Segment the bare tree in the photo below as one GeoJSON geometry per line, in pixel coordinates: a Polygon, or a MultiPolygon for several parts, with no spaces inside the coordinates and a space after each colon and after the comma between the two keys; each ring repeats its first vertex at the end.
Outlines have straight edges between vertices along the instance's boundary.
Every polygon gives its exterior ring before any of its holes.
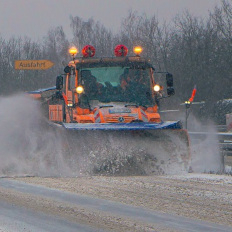
{"type": "Polygon", "coordinates": [[[107,29],[102,25],[98,22],[95,22],[91,17],[88,21],[83,21],[80,17],[76,16],[77,17],[71,17],[71,27],[73,31],[73,41],[72,41],[74,45],[78,46],[79,49],[82,49],[84,46],[89,44],[94,46],[96,49],[96,55],[106,56],[111,55],[112,55],[113,39],[113,35],[111,31],[107,29]]]}

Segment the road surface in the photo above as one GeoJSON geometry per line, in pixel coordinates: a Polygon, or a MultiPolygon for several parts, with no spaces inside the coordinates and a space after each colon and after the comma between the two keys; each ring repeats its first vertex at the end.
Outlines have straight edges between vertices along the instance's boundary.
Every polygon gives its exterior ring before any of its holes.
{"type": "Polygon", "coordinates": [[[0,178],[0,205],[1,209],[0,222],[0,231],[19,231],[21,230],[14,230],[14,226],[18,228],[25,228],[22,231],[54,231],[54,226],[58,227],[55,231],[89,231],[205,231],[232,231],[232,176],[205,175],[190,174],[181,176],[117,177],[98,177],[56,178],[41,178],[37,177],[15,178],[0,178]]]}

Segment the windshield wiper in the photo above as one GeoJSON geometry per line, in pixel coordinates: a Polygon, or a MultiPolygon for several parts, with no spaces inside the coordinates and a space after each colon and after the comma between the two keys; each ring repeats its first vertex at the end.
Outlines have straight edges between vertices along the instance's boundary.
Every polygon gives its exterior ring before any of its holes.
{"type": "Polygon", "coordinates": [[[99,108],[111,107],[115,107],[112,105],[103,105],[99,106],[99,108]]]}
{"type": "Polygon", "coordinates": [[[141,105],[130,103],[132,104],[126,104],[125,107],[133,106],[137,108],[140,106],[144,107],[146,110],[147,108],[148,107],[142,104],[141,105]]]}

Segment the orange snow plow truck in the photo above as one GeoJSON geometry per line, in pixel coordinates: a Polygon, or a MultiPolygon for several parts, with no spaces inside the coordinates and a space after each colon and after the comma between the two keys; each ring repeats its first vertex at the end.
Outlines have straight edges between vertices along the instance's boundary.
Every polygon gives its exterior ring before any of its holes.
{"type": "Polygon", "coordinates": [[[180,121],[162,121],[158,111],[159,99],[174,95],[173,75],[166,72],[166,87],[160,86],[156,80],[154,67],[145,59],[140,56],[142,47],[134,47],[135,56],[127,56],[128,50],[126,46],[122,45],[115,46],[115,57],[105,57],[95,58],[95,47],[88,45],[82,49],[82,57],[76,59],[77,49],[73,47],[69,51],[74,58],[64,69],[64,74],[57,77],[55,87],[29,92],[34,98],[38,98],[47,105],[49,120],[64,129],[68,139],[69,155],[74,156],[78,154],[83,157],[87,157],[93,164],[92,173],[135,174],[171,173],[188,171],[190,162],[189,141],[187,131],[182,129],[180,121]]]}

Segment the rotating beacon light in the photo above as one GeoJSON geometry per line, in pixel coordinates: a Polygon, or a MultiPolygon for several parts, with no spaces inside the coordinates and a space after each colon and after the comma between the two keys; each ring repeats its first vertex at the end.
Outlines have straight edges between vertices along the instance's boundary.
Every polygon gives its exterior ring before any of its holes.
{"type": "Polygon", "coordinates": [[[78,52],[78,49],[77,48],[73,46],[73,48],[72,46],[69,50],[69,54],[73,57],[73,61],[75,57],[78,52]]]}
{"type": "Polygon", "coordinates": [[[93,57],[95,54],[96,49],[91,45],[87,45],[83,47],[82,51],[83,57],[87,58],[88,57],[93,57]]]}
{"type": "Polygon", "coordinates": [[[114,53],[116,57],[123,57],[127,55],[128,53],[128,49],[125,45],[119,44],[121,45],[117,45],[114,50],[114,53]]]}
{"type": "Polygon", "coordinates": [[[138,56],[142,53],[143,49],[142,47],[138,46],[137,46],[133,48],[133,52],[137,55],[135,56],[138,56]]]}

